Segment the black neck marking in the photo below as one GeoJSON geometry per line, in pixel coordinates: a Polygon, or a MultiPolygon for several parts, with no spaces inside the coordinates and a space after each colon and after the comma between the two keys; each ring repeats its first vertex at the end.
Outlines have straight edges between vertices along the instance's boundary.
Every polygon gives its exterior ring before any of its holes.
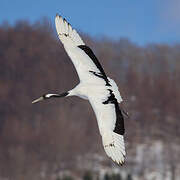
{"type": "Polygon", "coordinates": [[[70,93],[68,92],[64,92],[64,93],[56,95],[53,96],[55,97],[64,97],[68,95],[70,93]]]}
{"type": "Polygon", "coordinates": [[[109,86],[110,86],[109,81],[104,71],[104,70],[99,62],[97,58],[94,54],[93,52],[88,46],[84,45],[79,45],[78,47],[84,51],[91,59],[94,63],[101,73],[102,74],[102,78],[106,81],[106,85],[109,86]]]}
{"type": "Polygon", "coordinates": [[[110,95],[107,100],[102,103],[105,104],[114,104],[115,108],[116,116],[116,122],[115,127],[113,131],[118,134],[123,135],[124,135],[125,131],[124,124],[124,118],[122,113],[120,109],[116,98],[115,99],[115,95],[114,95],[112,90],[110,89],[108,89],[110,93],[110,95]]]}
{"type": "Polygon", "coordinates": [[[61,94],[53,94],[48,97],[46,96],[48,95],[43,95],[44,100],[45,99],[54,98],[58,98],[67,96],[69,93],[70,92],[65,92],[61,94]]]}

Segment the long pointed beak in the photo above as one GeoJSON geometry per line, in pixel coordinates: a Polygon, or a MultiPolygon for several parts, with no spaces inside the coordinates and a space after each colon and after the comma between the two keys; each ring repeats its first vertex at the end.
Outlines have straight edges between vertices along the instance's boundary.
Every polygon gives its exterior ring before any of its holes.
{"type": "Polygon", "coordinates": [[[36,103],[45,99],[42,97],[41,97],[37,99],[33,101],[32,100],[32,104],[36,103]]]}

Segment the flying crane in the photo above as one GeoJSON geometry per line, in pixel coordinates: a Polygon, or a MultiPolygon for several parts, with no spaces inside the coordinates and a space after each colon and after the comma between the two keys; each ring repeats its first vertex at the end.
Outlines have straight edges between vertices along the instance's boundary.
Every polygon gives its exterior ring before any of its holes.
{"type": "Polygon", "coordinates": [[[124,123],[123,110],[119,107],[119,103],[121,103],[122,99],[116,84],[113,80],[106,76],[105,72],[98,60],[91,49],[85,44],[79,35],[66,20],[57,14],[55,18],[55,23],[58,36],[64,47],[67,53],[75,67],[80,80],[80,83],[73,89],[63,93],[59,94],[54,93],[50,94],[46,94],[35,100],[31,103],[35,103],[43,100],[57,98],[72,96],[77,96],[84,99],[89,100],[90,103],[95,113],[97,120],[100,133],[102,137],[102,141],[104,149],[107,155],[115,162],[121,165],[124,163],[126,153],[125,150],[124,138],[123,136],[125,131],[124,127],[124,123]]]}

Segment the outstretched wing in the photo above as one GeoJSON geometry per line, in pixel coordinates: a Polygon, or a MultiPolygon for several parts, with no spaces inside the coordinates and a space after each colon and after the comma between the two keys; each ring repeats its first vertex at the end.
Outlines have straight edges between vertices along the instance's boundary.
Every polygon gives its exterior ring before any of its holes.
{"type": "Polygon", "coordinates": [[[108,100],[102,100],[104,99],[104,95],[103,94],[99,94],[99,96],[93,97],[89,97],[89,100],[91,104],[96,115],[97,120],[100,133],[102,137],[103,146],[105,151],[110,158],[117,163],[122,165],[124,162],[126,153],[125,152],[124,138],[123,136],[125,131],[124,128],[124,119],[116,98],[111,90],[110,91],[109,89],[110,93],[107,99],[108,100]]]}
{"type": "Polygon", "coordinates": [[[101,65],[91,49],[87,46],[85,44],[75,29],[73,29],[69,23],[59,15],[56,15],[55,21],[57,33],[59,38],[63,44],[65,49],[67,53],[71,59],[77,71],[80,81],[85,81],[89,83],[93,82],[94,84],[94,79],[96,79],[96,82],[99,83],[105,84],[109,86],[110,86],[109,81],[101,65]]]}

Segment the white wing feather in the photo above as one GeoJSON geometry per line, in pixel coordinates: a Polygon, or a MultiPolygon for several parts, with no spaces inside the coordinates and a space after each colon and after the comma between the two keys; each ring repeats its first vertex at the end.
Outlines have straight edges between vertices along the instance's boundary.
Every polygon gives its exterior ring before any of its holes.
{"type": "Polygon", "coordinates": [[[71,59],[75,67],[79,77],[80,81],[83,82],[81,81],[88,83],[93,83],[95,82],[99,84],[105,84],[105,81],[95,76],[88,71],[92,71],[99,72],[99,70],[94,63],[90,57],[82,50],[77,46],[81,45],[85,45],[83,41],[75,29],[73,29],[69,23],[59,15],[56,15],[55,21],[57,33],[59,38],[63,44],[65,49],[67,53],[71,59]]]}
{"type": "Polygon", "coordinates": [[[65,46],[68,41],[74,45],[74,46],[85,45],[83,41],[79,35],[74,28],[73,30],[71,26],[65,19],[64,20],[61,16],[57,15],[56,16],[55,21],[57,33],[58,33],[59,38],[65,46]]]}
{"type": "Polygon", "coordinates": [[[91,104],[96,115],[97,120],[100,133],[102,137],[103,146],[106,153],[112,160],[122,165],[124,162],[126,153],[125,150],[124,137],[112,131],[115,129],[116,117],[115,108],[113,104],[102,104],[102,101],[104,98],[102,94],[99,94],[99,96],[93,97],[89,97],[89,100],[91,104]]]}
{"type": "Polygon", "coordinates": [[[115,82],[115,81],[111,79],[108,77],[109,82],[110,80],[111,88],[110,89],[112,90],[119,104],[120,103],[123,101],[123,100],[118,89],[118,87],[115,82]]]}

